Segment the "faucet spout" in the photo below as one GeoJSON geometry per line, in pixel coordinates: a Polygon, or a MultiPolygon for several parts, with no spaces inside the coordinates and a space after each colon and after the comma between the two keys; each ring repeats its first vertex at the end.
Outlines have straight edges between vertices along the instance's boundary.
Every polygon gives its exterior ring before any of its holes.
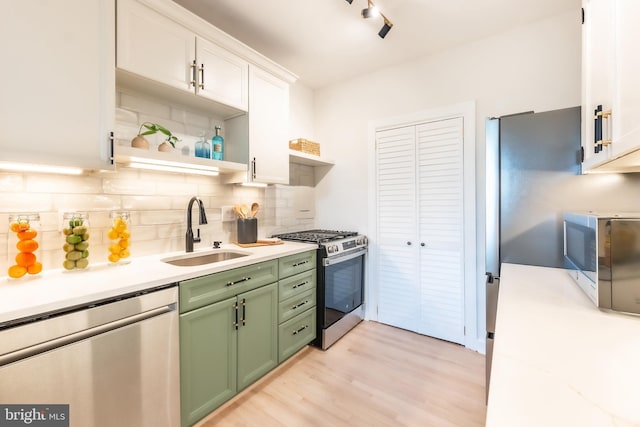
{"type": "Polygon", "coordinates": [[[199,198],[194,196],[190,200],[188,204],[187,213],[187,229],[185,239],[185,248],[186,252],[193,252],[194,248],[194,243],[197,243],[201,241],[199,230],[198,228],[197,237],[194,237],[193,233],[192,224],[192,209],[194,202],[198,201],[199,211],[199,224],[202,225],[207,224],[207,220],[203,202],[199,198]]]}

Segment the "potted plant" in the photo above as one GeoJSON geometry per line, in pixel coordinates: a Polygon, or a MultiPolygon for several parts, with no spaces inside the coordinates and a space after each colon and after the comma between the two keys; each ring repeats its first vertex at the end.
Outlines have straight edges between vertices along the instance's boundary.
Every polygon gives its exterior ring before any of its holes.
{"type": "Polygon", "coordinates": [[[131,147],[147,149],[149,148],[149,144],[144,136],[154,134],[158,132],[165,134],[166,138],[158,147],[158,151],[166,152],[171,150],[171,148],[175,148],[175,143],[179,141],[179,139],[163,126],[157,123],[145,122],[140,127],[138,135],[131,140],[131,147]],[[147,131],[142,132],[143,127],[147,131]]]}

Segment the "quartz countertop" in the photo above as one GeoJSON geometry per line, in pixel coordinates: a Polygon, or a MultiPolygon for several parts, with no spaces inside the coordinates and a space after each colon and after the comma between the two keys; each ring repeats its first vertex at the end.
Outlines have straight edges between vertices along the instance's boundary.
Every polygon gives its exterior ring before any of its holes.
{"type": "Polygon", "coordinates": [[[510,264],[502,264],[490,390],[487,413],[486,427],[640,426],[640,317],[599,310],[570,278],[566,270],[510,264]]]}
{"type": "Polygon", "coordinates": [[[0,281],[0,325],[14,320],[83,305],[93,302],[209,274],[316,249],[318,245],[286,241],[285,244],[246,248],[242,248],[232,244],[224,244],[218,249],[196,250],[192,255],[224,251],[244,252],[247,256],[200,266],[175,266],[161,261],[164,259],[187,254],[183,252],[176,252],[133,258],[130,263],[122,265],[109,265],[105,262],[92,264],[87,269],[70,271],[58,270],[45,270],[37,275],[16,280],[3,277],[0,281]]]}

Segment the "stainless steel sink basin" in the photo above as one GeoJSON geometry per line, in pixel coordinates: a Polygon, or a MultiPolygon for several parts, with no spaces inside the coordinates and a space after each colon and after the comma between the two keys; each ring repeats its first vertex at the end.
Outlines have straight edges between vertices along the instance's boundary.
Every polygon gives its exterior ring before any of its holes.
{"type": "Polygon", "coordinates": [[[219,251],[221,252],[216,252],[199,255],[189,254],[160,260],[166,263],[177,266],[198,266],[213,263],[224,261],[241,257],[247,256],[247,253],[228,251],[219,251]]]}

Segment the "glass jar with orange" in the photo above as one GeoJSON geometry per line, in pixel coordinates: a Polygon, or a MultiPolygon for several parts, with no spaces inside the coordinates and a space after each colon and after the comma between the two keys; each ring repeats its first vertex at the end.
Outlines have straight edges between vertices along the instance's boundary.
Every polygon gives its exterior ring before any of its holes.
{"type": "Polygon", "coordinates": [[[37,238],[40,227],[40,214],[32,213],[9,214],[9,224],[8,251],[9,257],[8,278],[17,279],[27,275],[38,275],[42,270],[42,264],[37,261],[37,257],[35,253],[39,246],[37,238]]]}
{"type": "Polygon", "coordinates": [[[109,252],[108,259],[110,265],[116,265],[130,263],[130,240],[131,234],[129,229],[130,217],[130,213],[127,211],[114,211],[109,214],[113,225],[108,232],[108,237],[111,242],[108,248],[109,252]]]}

